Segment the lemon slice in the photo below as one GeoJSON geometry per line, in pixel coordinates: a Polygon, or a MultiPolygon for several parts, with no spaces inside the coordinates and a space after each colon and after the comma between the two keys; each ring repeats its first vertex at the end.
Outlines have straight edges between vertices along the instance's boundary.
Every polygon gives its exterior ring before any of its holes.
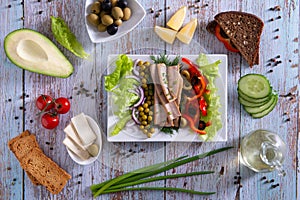
{"type": "Polygon", "coordinates": [[[176,37],[177,31],[175,31],[171,29],[158,26],[155,26],[154,29],[155,32],[161,39],[170,44],[174,44],[173,43],[176,37]]]}
{"type": "Polygon", "coordinates": [[[167,26],[177,31],[180,29],[184,21],[187,9],[187,8],[188,7],[184,6],[182,7],[174,13],[174,14],[169,20],[167,23],[167,26]]]}
{"type": "Polygon", "coordinates": [[[176,37],[182,42],[186,44],[189,44],[190,43],[192,39],[197,26],[197,19],[193,19],[188,23],[177,33],[176,37]]]}

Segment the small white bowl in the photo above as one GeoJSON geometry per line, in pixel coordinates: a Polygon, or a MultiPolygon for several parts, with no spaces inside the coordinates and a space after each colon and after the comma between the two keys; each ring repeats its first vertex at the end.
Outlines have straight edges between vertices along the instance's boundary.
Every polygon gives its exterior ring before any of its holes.
{"type": "Polygon", "coordinates": [[[106,32],[99,32],[96,27],[91,24],[87,21],[87,17],[90,12],[90,6],[97,0],[86,0],[85,9],[85,22],[88,34],[90,38],[93,43],[99,43],[114,40],[123,36],[134,29],[138,24],[142,21],[146,14],[146,12],[139,2],[136,0],[128,0],[128,6],[131,10],[132,14],[130,19],[127,21],[123,22],[123,23],[119,28],[118,32],[114,35],[110,35],[106,32]]]}
{"type": "Polygon", "coordinates": [[[95,143],[97,146],[98,144],[99,150],[97,156],[93,157],[88,158],[90,159],[84,160],[83,160],[80,158],[67,148],[66,148],[69,155],[72,159],[72,160],[81,165],[87,165],[91,164],[97,160],[100,154],[102,147],[102,142],[101,131],[98,125],[94,119],[89,116],[85,115],[86,118],[90,126],[96,135],[97,137],[95,143]]]}

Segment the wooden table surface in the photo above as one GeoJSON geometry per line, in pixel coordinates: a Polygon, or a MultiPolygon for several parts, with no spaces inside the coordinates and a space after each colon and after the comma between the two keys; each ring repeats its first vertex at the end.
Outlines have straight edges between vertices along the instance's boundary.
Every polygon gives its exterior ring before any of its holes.
{"type": "Polygon", "coordinates": [[[99,196],[98,199],[208,199],[229,200],[233,199],[252,200],[281,199],[290,200],[299,199],[299,162],[298,157],[300,144],[299,139],[299,51],[299,0],[262,0],[244,1],[236,0],[200,1],[195,4],[201,7],[197,13],[193,7],[188,10],[185,22],[194,17],[198,19],[198,25],[192,44],[188,46],[177,42],[173,45],[166,45],[163,41],[151,39],[154,25],[164,26],[168,18],[182,5],[192,5],[191,1],[174,0],[156,1],[139,0],[148,13],[143,21],[130,33],[117,40],[104,43],[92,44],[86,30],[84,13],[86,1],[51,0],[34,0],[16,1],[0,0],[0,44],[1,48],[0,53],[1,66],[0,91],[1,99],[0,112],[2,113],[0,131],[0,199],[27,199],[93,199],[89,187],[92,184],[101,182],[136,168],[167,160],[183,155],[194,155],[220,147],[235,146],[232,150],[176,168],[176,172],[184,173],[199,170],[214,170],[215,174],[193,177],[189,177],[163,182],[146,184],[160,186],[181,187],[204,191],[216,191],[216,194],[209,196],[200,196],[174,192],[152,191],[125,192],[99,196]],[[204,53],[228,55],[228,142],[204,143],[166,143],[162,142],[144,143],[137,142],[109,144],[104,136],[103,150],[97,162],[87,166],[80,166],[72,161],[62,143],[64,136],[63,129],[69,122],[73,115],[84,112],[97,119],[101,127],[105,127],[106,103],[101,81],[109,54],[132,53],[150,53],[154,48],[177,54],[195,54],[204,53]],[[54,41],[74,66],[75,70],[73,75],[65,79],[55,78],[24,71],[17,67],[8,60],[3,49],[4,38],[9,32],[22,28],[30,28],[40,32],[54,41]],[[206,31],[205,25],[219,12],[229,10],[243,11],[253,13],[261,18],[265,24],[260,45],[260,65],[249,68],[246,62],[239,54],[228,52],[218,40],[206,31]],[[73,176],[60,194],[52,196],[44,187],[33,186],[7,145],[7,141],[27,129],[36,134],[40,146],[47,155],[73,176]],[[239,160],[240,141],[248,132],[260,128],[269,129],[278,133],[286,143],[288,148],[284,165],[286,176],[281,178],[276,172],[263,174],[255,173],[242,165],[239,160]],[[270,114],[261,119],[252,119],[243,109],[237,99],[237,82],[240,77],[249,73],[259,73],[268,77],[274,88],[280,95],[278,104],[270,114]],[[62,96],[70,98],[72,106],[71,112],[61,117],[60,125],[55,130],[47,130],[41,127],[35,106],[35,99],[41,94],[49,94],[57,97],[62,96]],[[54,40],[50,27],[50,16],[59,16],[63,18],[91,57],[87,60],[77,58],[54,40]],[[88,89],[93,93],[88,97],[84,94],[76,95],[81,86],[88,89]],[[281,63],[275,66],[268,65],[270,59],[279,55],[281,63]],[[150,7],[157,11],[162,8],[161,16],[157,17],[149,11],[150,7]],[[274,179],[274,183],[266,183],[260,179],[264,176],[269,180],[274,179]],[[241,176],[240,185],[235,183],[235,176],[241,176]],[[281,7],[279,11],[269,10],[277,5],[281,7]],[[271,185],[279,183],[278,187],[271,189],[271,185]],[[284,97],[289,92],[292,96],[284,97]]]}

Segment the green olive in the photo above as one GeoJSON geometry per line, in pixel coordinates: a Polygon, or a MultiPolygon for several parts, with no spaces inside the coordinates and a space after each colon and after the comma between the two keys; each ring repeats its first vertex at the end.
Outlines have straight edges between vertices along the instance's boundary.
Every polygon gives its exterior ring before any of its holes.
{"type": "Polygon", "coordinates": [[[147,117],[149,122],[151,122],[153,120],[152,116],[149,116],[147,117]]]}
{"type": "Polygon", "coordinates": [[[147,88],[147,84],[142,84],[142,88],[146,89],[147,88]]]}
{"type": "Polygon", "coordinates": [[[140,125],[140,129],[144,129],[146,127],[144,125],[140,125]]]}
{"type": "Polygon", "coordinates": [[[142,123],[141,121],[142,125],[146,126],[148,124],[147,121],[142,121],[142,123]]]}
{"type": "Polygon", "coordinates": [[[145,76],[145,74],[146,73],[142,72],[140,74],[141,77],[145,76]]]}
{"type": "Polygon", "coordinates": [[[115,7],[118,1],[119,0],[110,0],[113,8],[114,7],[115,7]]]}
{"type": "Polygon", "coordinates": [[[149,100],[147,101],[151,100],[151,96],[147,95],[146,100],[149,100]]]}
{"type": "Polygon", "coordinates": [[[155,131],[154,127],[153,129],[152,127],[150,130],[150,133],[154,133],[155,131]]]}
{"type": "Polygon", "coordinates": [[[149,107],[148,109],[147,107],[144,111],[144,113],[149,113],[150,111],[149,107]]]}
{"type": "Polygon", "coordinates": [[[142,84],[146,84],[147,82],[148,81],[144,78],[141,80],[142,84]]]}
{"type": "Polygon", "coordinates": [[[139,106],[138,109],[138,111],[143,112],[144,110],[145,109],[141,106],[139,106]]]}
{"type": "Polygon", "coordinates": [[[148,61],[147,61],[143,63],[146,67],[149,67],[150,66],[150,62],[148,61]]]}
{"type": "Polygon", "coordinates": [[[180,123],[180,127],[183,128],[187,126],[188,124],[187,120],[185,118],[181,117],[180,121],[181,119],[180,123]]]}
{"type": "Polygon", "coordinates": [[[109,13],[105,11],[101,11],[99,16],[100,16],[101,19],[104,15],[109,15],[109,13]]]}
{"type": "Polygon", "coordinates": [[[147,115],[143,115],[142,118],[143,120],[147,120],[148,119],[147,115]]]}
{"type": "Polygon", "coordinates": [[[144,129],[143,128],[143,133],[146,134],[148,134],[148,130],[144,129]]]}
{"type": "Polygon", "coordinates": [[[102,24],[103,24],[107,26],[111,25],[112,23],[113,25],[113,18],[109,15],[103,15],[102,19],[101,17],[102,24]]]}
{"type": "Polygon", "coordinates": [[[113,18],[117,20],[118,19],[122,19],[124,16],[122,9],[119,7],[113,7],[111,11],[111,15],[112,13],[113,18]]]}
{"type": "Polygon", "coordinates": [[[88,15],[87,18],[87,19],[92,25],[97,26],[100,24],[100,19],[98,15],[93,13],[92,13],[88,15]]]}
{"type": "Polygon", "coordinates": [[[139,66],[141,67],[140,68],[141,70],[145,70],[146,68],[143,64],[139,66]]]}
{"type": "Polygon", "coordinates": [[[100,2],[94,2],[91,6],[91,12],[97,14],[99,14],[101,10],[101,6],[100,2]]]}
{"type": "Polygon", "coordinates": [[[149,116],[152,116],[153,115],[153,111],[149,111],[149,116]]]}
{"type": "Polygon", "coordinates": [[[149,131],[147,134],[148,139],[149,138],[153,137],[152,136],[152,135],[149,131]]]}
{"type": "Polygon", "coordinates": [[[140,60],[137,64],[138,66],[142,66],[143,64],[142,60],[141,62],[140,60]]]}
{"type": "Polygon", "coordinates": [[[143,106],[144,108],[148,108],[148,103],[144,103],[143,106]]]}
{"type": "Polygon", "coordinates": [[[98,31],[101,32],[105,32],[107,28],[107,26],[106,26],[101,23],[97,26],[98,31]]]}
{"type": "Polygon", "coordinates": [[[127,7],[123,9],[124,16],[123,16],[122,20],[126,21],[130,19],[131,15],[131,9],[127,7]]]}
{"type": "Polygon", "coordinates": [[[143,112],[139,112],[140,117],[141,116],[145,115],[145,113],[143,112]]]}
{"type": "Polygon", "coordinates": [[[145,102],[149,105],[147,106],[150,106],[152,105],[152,102],[148,100],[148,101],[145,102]]]}
{"type": "Polygon", "coordinates": [[[118,19],[114,21],[114,25],[115,24],[118,26],[122,25],[122,23],[123,23],[121,19],[118,19]]]}

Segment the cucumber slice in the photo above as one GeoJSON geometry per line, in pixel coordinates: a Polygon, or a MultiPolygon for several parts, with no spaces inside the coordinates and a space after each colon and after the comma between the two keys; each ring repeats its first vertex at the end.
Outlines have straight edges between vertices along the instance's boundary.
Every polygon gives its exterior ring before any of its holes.
{"type": "Polygon", "coordinates": [[[260,74],[247,74],[239,79],[238,84],[238,90],[241,91],[242,91],[242,93],[251,98],[258,99],[264,98],[269,96],[271,94],[272,90],[272,89],[268,80],[266,77],[260,74]]]}
{"type": "Polygon", "coordinates": [[[238,93],[239,97],[240,97],[247,101],[255,104],[256,103],[260,103],[268,101],[271,97],[272,96],[272,92],[269,96],[263,98],[257,99],[249,97],[242,93],[243,92],[238,91],[238,93]]]}
{"type": "Polygon", "coordinates": [[[271,112],[274,108],[276,105],[278,101],[278,97],[276,94],[275,98],[276,96],[275,100],[270,107],[263,111],[259,113],[252,114],[250,115],[254,118],[261,118],[265,116],[271,112]]]}
{"type": "Polygon", "coordinates": [[[277,101],[276,97],[277,98],[278,98],[277,95],[272,95],[271,99],[264,104],[260,106],[254,107],[252,107],[244,106],[245,111],[250,114],[253,114],[260,113],[269,108],[274,102],[275,101],[277,101]]]}
{"type": "Polygon", "coordinates": [[[255,107],[261,106],[268,102],[268,100],[263,102],[257,103],[253,103],[246,100],[239,96],[238,99],[241,105],[242,103],[243,106],[252,107],[250,108],[255,107]]]}

